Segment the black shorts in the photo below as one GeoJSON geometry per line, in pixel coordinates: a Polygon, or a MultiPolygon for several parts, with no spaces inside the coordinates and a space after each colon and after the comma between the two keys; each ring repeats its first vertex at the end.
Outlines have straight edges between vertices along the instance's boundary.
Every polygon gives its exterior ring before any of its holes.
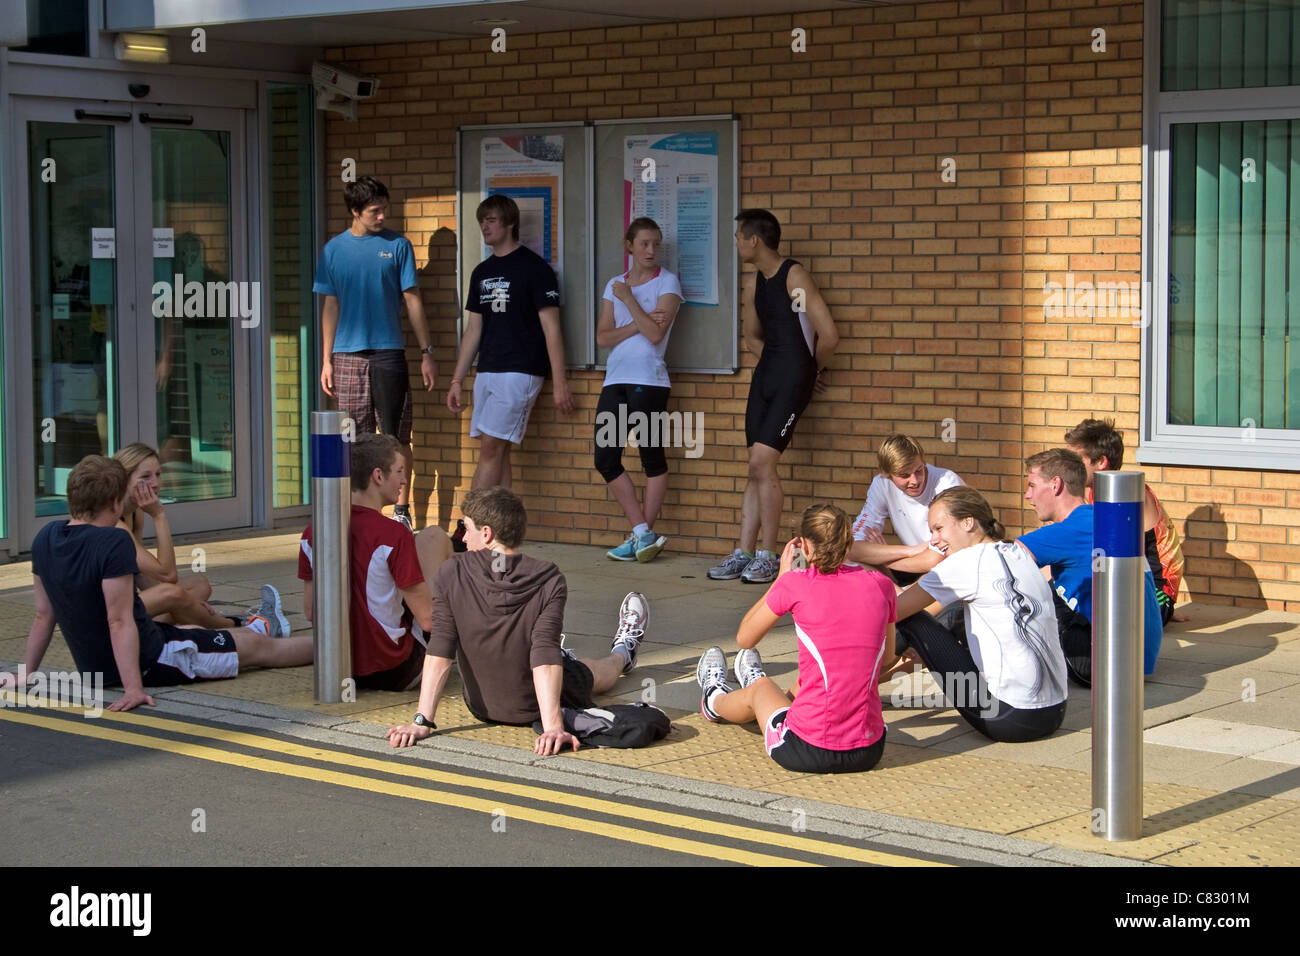
{"type": "Polygon", "coordinates": [[[233,635],[227,630],[215,631],[155,622],[163,637],[163,648],[157,660],[142,670],[143,685],[153,687],[172,686],[191,683],[198,680],[212,680],[232,678],[238,675],[238,655],[233,635]]]}
{"type": "Polygon", "coordinates": [[[595,466],[607,483],[615,480],[624,473],[622,457],[624,447],[630,437],[636,435],[644,475],[648,478],[666,474],[668,469],[664,450],[664,440],[669,438],[665,416],[670,390],[666,387],[631,384],[614,384],[603,387],[598,400],[595,430],[595,466]]]}
{"type": "MultiPolygon", "coordinates": [[[[575,658],[570,657],[566,654],[562,661],[562,683],[560,704],[562,708],[584,709],[594,706],[593,696],[594,676],[588,667],[575,658]]],[[[476,710],[467,693],[465,699],[466,707],[475,718],[486,723],[502,723],[495,721],[476,710]]]]}
{"type": "Polygon", "coordinates": [[[790,708],[783,708],[772,714],[764,733],[769,756],[780,766],[793,772],[814,773],[843,773],[869,771],[878,763],[883,753],[886,734],[882,727],[881,738],[871,745],[844,751],[829,750],[809,744],[792,732],[785,724],[790,708]]]}
{"type": "Polygon", "coordinates": [[[413,640],[411,652],[403,662],[390,669],[356,677],[356,686],[361,689],[393,691],[404,691],[417,689],[420,684],[427,649],[417,640],[413,640]]]}
{"type": "Polygon", "coordinates": [[[816,370],[811,361],[802,363],[784,362],[777,360],[766,361],[766,353],[758,364],[751,381],[746,410],[745,426],[747,447],[759,442],[783,452],[791,440],[797,422],[811,399],[816,379],[816,370]]]}

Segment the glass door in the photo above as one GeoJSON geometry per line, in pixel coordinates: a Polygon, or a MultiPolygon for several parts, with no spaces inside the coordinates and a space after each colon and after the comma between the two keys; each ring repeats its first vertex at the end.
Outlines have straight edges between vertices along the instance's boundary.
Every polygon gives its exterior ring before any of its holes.
{"type": "Polygon", "coordinates": [[[214,530],[251,524],[251,423],[256,400],[249,387],[253,339],[260,334],[260,288],[248,280],[244,220],[242,113],[235,110],[164,110],[131,104],[74,104],[22,100],[18,106],[27,187],[19,219],[28,231],[17,274],[30,277],[17,299],[26,315],[17,345],[33,372],[17,413],[20,446],[32,449],[31,465],[19,469],[19,546],[25,549],[42,523],[66,515],[66,482],[73,465],[87,454],[108,454],[137,440],[158,448],[163,468],[163,494],[175,532],[214,530]]]}

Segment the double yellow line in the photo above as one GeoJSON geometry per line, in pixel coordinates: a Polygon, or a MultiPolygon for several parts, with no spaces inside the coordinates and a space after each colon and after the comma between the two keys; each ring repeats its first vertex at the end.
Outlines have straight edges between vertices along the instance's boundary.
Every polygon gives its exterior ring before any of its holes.
{"type": "Polygon", "coordinates": [[[503,812],[509,818],[712,859],[751,865],[809,866],[818,863],[638,829],[633,827],[457,793],[235,752],[201,744],[103,726],[103,720],[330,764],[414,779],[422,782],[474,789],[722,838],[859,863],[894,866],[936,865],[923,860],[776,831],[759,829],[529,785],[452,773],[398,759],[384,760],[288,742],[255,734],[139,714],[104,711],[99,721],[47,717],[26,710],[0,709],[0,720],[170,753],[249,769],[490,814],[503,812]]]}

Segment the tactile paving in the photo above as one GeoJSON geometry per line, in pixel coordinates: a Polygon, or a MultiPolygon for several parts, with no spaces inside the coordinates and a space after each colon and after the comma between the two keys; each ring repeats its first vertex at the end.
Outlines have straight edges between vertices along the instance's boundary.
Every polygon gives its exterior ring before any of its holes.
{"type": "Polygon", "coordinates": [[[775,788],[780,784],[790,782],[792,778],[806,776],[794,774],[780,767],[765,754],[761,743],[756,741],[751,746],[722,751],[716,753],[658,764],[652,768],[657,772],[668,773],[740,787],[779,793],[775,788]]]}
{"type": "Polygon", "coordinates": [[[1027,792],[973,793],[966,791],[938,796],[894,806],[881,807],[885,812],[902,813],[910,817],[1001,834],[1009,834],[1076,814],[1077,807],[1044,801],[1042,795],[1034,795],[1027,792]]]}
{"type": "MultiPolygon", "coordinates": [[[[919,783],[904,776],[879,773],[878,769],[860,774],[786,776],[789,777],[763,788],[772,792],[850,807],[883,811],[887,808],[901,806],[909,808],[920,802],[955,793],[951,790],[932,785],[919,783]]],[[[903,815],[912,816],[910,810],[903,815]]]]}
{"type": "MultiPolygon", "coordinates": [[[[6,640],[14,638],[25,640],[35,618],[35,611],[32,606],[10,602],[0,602],[0,640],[6,640]]],[[[61,642],[56,640],[51,646],[61,642]]],[[[22,660],[21,652],[17,659],[22,660]]],[[[56,630],[56,639],[58,635],[56,630]]]]}
{"type": "Polygon", "coordinates": [[[1070,849],[1102,853],[1129,859],[1148,860],[1194,844],[1192,840],[1173,835],[1147,835],[1136,841],[1111,842],[1093,834],[1090,829],[1092,817],[1090,812],[1084,811],[1069,817],[1023,830],[1011,831],[1014,836],[1036,841],[1054,844],[1070,849]]]}
{"type": "Polygon", "coordinates": [[[1153,858],[1152,862],[1173,866],[1222,867],[1264,866],[1296,866],[1296,851],[1294,843],[1281,844],[1266,837],[1240,838],[1234,835],[1230,841],[1214,840],[1199,843],[1153,858]]]}

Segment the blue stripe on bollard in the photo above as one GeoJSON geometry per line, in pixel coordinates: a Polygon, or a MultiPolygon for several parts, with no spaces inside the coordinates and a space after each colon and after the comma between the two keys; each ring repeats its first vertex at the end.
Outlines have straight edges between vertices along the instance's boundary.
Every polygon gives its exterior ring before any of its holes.
{"type": "Polygon", "coordinates": [[[1100,550],[1105,557],[1114,558],[1141,557],[1143,552],[1142,502],[1103,502],[1097,501],[1094,506],[1094,549],[1100,550]]]}
{"type": "Polygon", "coordinates": [[[350,447],[341,434],[311,434],[311,456],[312,478],[350,478],[350,447]]]}

